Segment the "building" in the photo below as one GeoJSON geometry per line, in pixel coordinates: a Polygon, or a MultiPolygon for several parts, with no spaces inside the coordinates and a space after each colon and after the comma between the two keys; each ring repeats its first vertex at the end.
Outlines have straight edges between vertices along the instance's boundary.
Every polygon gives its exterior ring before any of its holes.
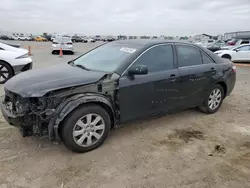
{"type": "Polygon", "coordinates": [[[230,40],[234,38],[243,39],[250,39],[250,31],[236,31],[238,32],[233,32],[225,33],[224,36],[224,40],[230,40]]]}

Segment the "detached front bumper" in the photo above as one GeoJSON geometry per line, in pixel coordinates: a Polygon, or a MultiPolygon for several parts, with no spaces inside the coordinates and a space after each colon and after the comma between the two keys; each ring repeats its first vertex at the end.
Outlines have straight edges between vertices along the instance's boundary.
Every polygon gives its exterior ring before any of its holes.
{"type": "Polygon", "coordinates": [[[5,96],[1,96],[0,101],[0,106],[2,114],[6,121],[11,125],[16,126],[18,127],[19,125],[19,121],[17,116],[16,116],[8,110],[6,104],[5,106],[4,100],[5,96]]]}
{"type": "Polygon", "coordinates": [[[20,129],[21,133],[23,137],[30,136],[32,135],[33,131],[33,126],[31,125],[25,125],[21,122],[24,122],[24,117],[20,117],[13,114],[9,108],[11,108],[4,102],[5,96],[1,96],[0,101],[0,106],[2,114],[5,120],[12,126],[14,126],[20,129]]]}

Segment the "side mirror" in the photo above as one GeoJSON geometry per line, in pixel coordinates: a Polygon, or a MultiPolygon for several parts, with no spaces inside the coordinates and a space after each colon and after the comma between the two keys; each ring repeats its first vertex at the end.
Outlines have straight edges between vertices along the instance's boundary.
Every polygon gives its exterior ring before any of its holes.
{"type": "Polygon", "coordinates": [[[237,52],[241,51],[239,49],[234,49],[233,51],[237,52]]]}
{"type": "Polygon", "coordinates": [[[136,66],[131,66],[128,71],[128,74],[131,75],[144,75],[148,74],[148,70],[147,66],[143,65],[134,65],[136,66]]]}

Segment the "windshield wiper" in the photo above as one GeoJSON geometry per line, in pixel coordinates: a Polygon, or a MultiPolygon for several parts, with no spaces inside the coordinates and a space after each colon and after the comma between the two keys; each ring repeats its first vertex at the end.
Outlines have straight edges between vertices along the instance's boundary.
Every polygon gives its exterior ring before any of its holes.
{"type": "Polygon", "coordinates": [[[80,64],[72,64],[75,66],[89,71],[91,69],[89,69],[84,66],[80,64]]]}

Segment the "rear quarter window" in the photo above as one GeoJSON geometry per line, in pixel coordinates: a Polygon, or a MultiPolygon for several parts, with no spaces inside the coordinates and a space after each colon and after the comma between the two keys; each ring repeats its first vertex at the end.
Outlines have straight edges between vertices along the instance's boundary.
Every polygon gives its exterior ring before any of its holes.
{"type": "Polygon", "coordinates": [[[208,64],[215,63],[208,55],[203,52],[202,51],[202,56],[203,64],[208,64]]]}

